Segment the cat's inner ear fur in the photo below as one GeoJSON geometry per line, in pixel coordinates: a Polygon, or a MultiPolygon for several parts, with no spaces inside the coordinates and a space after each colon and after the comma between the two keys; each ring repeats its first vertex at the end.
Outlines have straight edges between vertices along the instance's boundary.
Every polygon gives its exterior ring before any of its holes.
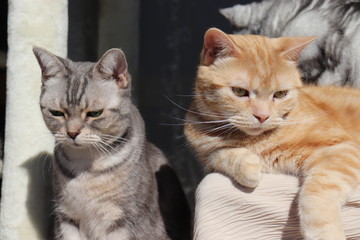
{"type": "Polygon", "coordinates": [[[201,64],[208,66],[209,65],[213,64],[216,59],[230,56],[236,51],[236,47],[232,40],[225,33],[220,30],[216,28],[211,28],[206,33],[205,32],[203,49],[201,55],[201,64]]]}
{"type": "Polygon", "coordinates": [[[117,84],[118,84],[119,88],[127,88],[129,84],[129,80],[128,69],[126,58],[123,52],[119,49],[110,49],[105,53],[95,66],[94,69],[94,73],[100,75],[100,78],[105,79],[111,79],[116,80],[117,84]]]}
{"type": "Polygon", "coordinates": [[[33,47],[33,51],[36,58],[40,66],[42,73],[42,81],[43,83],[48,80],[48,79],[56,76],[60,76],[60,75],[65,73],[65,67],[62,61],[61,62],[61,58],[42,48],[38,47],[33,47]]]}
{"type": "Polygon", "coordinates": [[[299,58],[301,53],[306,46],[317,39],[318,38],[314,36],[310,36],[308,37],[285,37],[273,39],[270,40],[273,41],[273,42],[276,48],[281,51],[281,56],[288,60],[297,62],[299,58]]]}

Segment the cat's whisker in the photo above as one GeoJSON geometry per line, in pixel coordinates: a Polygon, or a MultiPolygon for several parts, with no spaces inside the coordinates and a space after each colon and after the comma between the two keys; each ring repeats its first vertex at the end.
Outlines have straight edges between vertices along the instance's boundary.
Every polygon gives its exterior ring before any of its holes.
{"type": "Polygon", "coordinates": [[[119,138],[106,136],[101,136],[100,139],[96,140],[99,141],[106,140],[110,141],[114,141],[118,139],[119,138]]]}
{"type": "Polygon", "coordinates": [[[103,141],[104,142],[100,142],[100,145],[101,143],[104,147],[105,148],[107,149],[110,154],[110,150],[115,151],[117,150],[115,147],[110,144],[103,141]]]}
{"type": "Polygon", "coordinates": [[[98,135],[101,137],[106,137],[104,136],[109,137],[115,137],[113,138],[119,137],[117,135],[107,134],[102,134],[104,133],[98,135]]]}
{"type": "MultiPolygon", "coordinates": [[[[239,129],[235,126],[229,128],[223,133],[229,135],[230,135],[237,131],[239,129]]],[[[220,136],[223,134],[218,135],[220,136]]]]}
{"type": "Polygon", "coordinates": [[[229,123],[228,123],[224,125],[222,125],[218,127],[213,128],[209,127],[209,130],[206,130],[205,133],[207,134],[219,131],[226,129],[227,131],[230,128],[236,128],[233,124],[229,123]]]}
{"type": "Polygon", "coordinates": [[[178,124],[174,123],[160,123],[161,126],[184,126],[185,123],[176,123],[178,124]]]}
{"type": "Polygon", "coordinates": [[[215,131],[226,129],[235,128],[235,126],[233,124],[229,123],[226,124],[212,129],[215,131]]]}
{"type": "MultiPolygon", "coordinates": [[[[126,142],[129,140],[120,136],[115,135],[103,134],[98,135],[103,139],[109,140],[111,141],[115,141],[124,140],[122,141],[126,142]]],[[[144,136],[139,135],[142,137],[144,136]]]]}
{"type": "MultiPolygon", "coordinates": [[[[223,119],[225,120],[221,120],[205,121],[194,121],[186,119],[179,118],[171,116],[172,119],[180,121],[180,123],[160,123],[160,125],[167,126],[183,126],[187,123],[191,124],[214,123],[218,123],[227,122],[226,118],[223,119]]],[[[221,118],[223,117],[219,116],[217,117],[221,118]]]]}
{"type": "Polygon", "coordinates": [[[233,123],[233,125],[244,127],[246,127],[250,128],[254,126],[254,123],[250,121],[246,118],[245,117],[243,118],[232,118],[231,121],[232,119],[231,123],[233,123]]]}
{"type": "Polygon", "coordinates": [[[166,96],[164,95],[165,99],[166,98],[173,104],[177,107],[187,112],[193,113],[199,115],[211,117],[228,117],[227,115],[221,116],[221,114],[216,115],[212,113],[208,113],[200,112],[193,111],[189,109],[187,109],[176,103],[166,96]]]}
{"type": "Polygon", "coordinates": [[[64,145],[59,142],[57,140],[55,143],[54,150],[60,149],[58,150],[62,151],[64,146],[62,146],[64,145]]]}
{"type": "Polygon", "coordinates": [[[227,119],[219,120],[203,121],[196,121],[185,119],[178,118],[174,117],[172,117],[173,119],[181,121],[181,123],[162,123],[161,125],[179,126],[181,126],[185,124],[185,123],[194,124],[210,124],[223,123],[227,123],[228,121],[227,119]]]}
{"type": "MultiPolygon", "coordinates": [[[[116,137],[112,138],[113,137],[109,138],[111,137],[102,137],[102,140],[99,142],[111,142],[111,143],[118,142],[124,143],[128,142],[128,139],[123,138],[119,137],[115,138],[116,137]]],[[[108,144],[110,144],[108,143],[106,143],[108,144]]]]}
{"type": "Polygon", "coordinates": [[[89,150],[91,151],[92,155],[94,155],[94,151],[95,151],[100,154],[98,150],[96,148],[93,143],[89,142],[91,143],[88,145],[89,150]]]}
{"type": "Polygon", "coordinates": [[[103,146],[99,143],[101,142],[96,142],[95,144],[96,150],[97,148],[100,152],[98,153],[103,153],[105,155],[109,155],[110,152],[103,146]]]}
{"type": "Polygon", "coordinates": [[[95,148],[99,153],[100,154],[102,155],[103,154],[107,155],[107,151],[105,150],[103,146],[100,146],[102,145],[98,143],[100,142],[96,142],[95,144],[95,148]]]}
{"type": "Polygon", "coordinates": [[[109,139],[115,139],[113,140],[120,139],[125,139],[125,138],[118,136],[109,136],[111,135],[108,136],[104,135],[100,135],[100,139],[106,139],[104,138],[109,139]]]}
{"type": "Polygon", "coordinates": [[[201,97],[206,96],[204,97],[209,96],[213,96],[210,94],[178,94],[180,95],[175,95],[173,96],[180,97],[201,97]]]}
{"type": "Polygon", "coordinates": [[[222,125],[218,127],[211,129],[211,131],[207,131],[207,133],[215,132],[219,131],[224,130],[226,131],[222,131],[220,135],[219,136],[223,134],[225,132],[230,130],[228,129],[236,128],[233,124],[229,123],[228,124],[222,125]]]}
{"type": "Polygon", "coordinates": [[[222,123],[228,123],[228,120],[223,120],[207,121],[191,121],[185,120],[185,122],[187,122],[191,124],[207,124],[222,123]]]}
{"type": "Polygon", "coordinates": [[[112,151],[117,151],[116,147],[112,145],[114,144],[113,143],[117,141],[122,143],[126,143],[128,141],[125,141],[117,139],[118,140],[115,140],[110,143],[109,143],[105,141],[100,141],[99,144],[103,146],[109,153],[112,151]]]}
{"type": "Polygon", "coordinates": [[[100,155],[104,152],[100,150],[98,146],[97,142],[92,142],[94,143],[90,143],[93,147],[98,153],[100,155]]]}

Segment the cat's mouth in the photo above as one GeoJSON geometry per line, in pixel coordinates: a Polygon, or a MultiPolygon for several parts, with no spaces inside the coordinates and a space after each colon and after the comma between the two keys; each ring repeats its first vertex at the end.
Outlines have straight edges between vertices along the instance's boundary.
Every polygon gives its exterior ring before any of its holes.
{"type": "Polygon", "coordinates": [[[63,144],[65,144],[69,146],[75,148],[79,148],[77,149],[82,148],[83,148],[87,146],[86,144],[82,143],[78,142],[80,141],[72,140],[67,140],[69,141],[64,141],[63,144]]]}
{"type": "Polygon", "coordinates": [[[270,131],[276,128],[275,126],[264,125],[260,125],[260,126],[249,127],[244,129],[243,131],[247,134],[253,136],[257,136],[265,132],[270,131]]]}
{"type": "Polygon", "coordinates": [[[259,135],[265,131],[266,131],[266,129],[262,127],[256,127],[254,128],[247,128],[245,131],[245,133],[252,136],[256,136],[259,135]]]}
{"type": "Polygon", "coordinates": [[[72,144],[73,146],[79,148],[85,146],[74,141],[72,144]]]}

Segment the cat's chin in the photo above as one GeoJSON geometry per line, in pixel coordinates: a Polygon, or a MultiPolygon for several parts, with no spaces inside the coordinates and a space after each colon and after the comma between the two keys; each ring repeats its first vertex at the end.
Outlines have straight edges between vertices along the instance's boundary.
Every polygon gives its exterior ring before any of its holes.
{"type": "Polygon", "coordinates": [[[248,135],[253,136],[257,136],[265,132],[267,130],[263,128],[249,128],[241,130],[248,135]]]}
{"type": "Polygon", "coordinates": [[[89,146],[85,144],[81,144],[76,142],[66,142],[62,144],[65,145],[67,147],[75,149],[84,149],[88,147],[89,146]]]}
{"type": "Polygon", "coordinates": [[[85,148],[86,146],[87,145],[76,143],[72,143],[71,146],[75,148],[85,148]]]}

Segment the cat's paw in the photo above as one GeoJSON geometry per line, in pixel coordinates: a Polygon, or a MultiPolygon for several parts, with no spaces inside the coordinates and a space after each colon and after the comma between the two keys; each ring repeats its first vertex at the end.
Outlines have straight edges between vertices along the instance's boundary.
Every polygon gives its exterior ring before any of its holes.
{"type": "Polygon", "coordinates": [[[259,156],[253,153],[249,150],[245,148],[227,148],[217,152],[210,157],[210,161],[212,169],[226,174],[245,187],[254,188],[259,184],[261,177],[261,164],[259,156]]]}
{"type": "Polygon", "coordinates": [[[255,154],[250,152],[249,153],[241,155],[239,160],[239,164],[238,168],[239,174],[235,175],[235,180],[245,187],[253,188],[257,187],[261,179],[262,174],[261,173],[261,165],[259,157],[255,154]]]}

